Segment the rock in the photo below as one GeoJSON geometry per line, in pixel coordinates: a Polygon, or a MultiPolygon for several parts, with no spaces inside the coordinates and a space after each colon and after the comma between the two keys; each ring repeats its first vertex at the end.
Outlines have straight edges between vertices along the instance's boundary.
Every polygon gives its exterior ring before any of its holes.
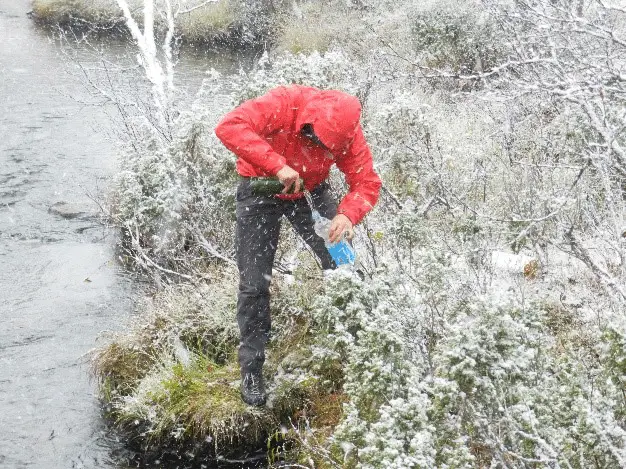
{"type": "Polygon", "coordinates": [[[491,254],[491,264],[494,269],[503,272],[508,272],[514,274],[523,274],[526,278],[535,279],[540,269],[539,261],[530,256],[499,251],[493,251],[491,254]]]}
{"type": "Polygon", "coordinates": [[[83,218],[89,218],[94,216],[94,214],[86,209],[86,207],[61,201],[54,204],[50,206],[48,211],[53,214],[58,215],[66,219],[83,218]]]}

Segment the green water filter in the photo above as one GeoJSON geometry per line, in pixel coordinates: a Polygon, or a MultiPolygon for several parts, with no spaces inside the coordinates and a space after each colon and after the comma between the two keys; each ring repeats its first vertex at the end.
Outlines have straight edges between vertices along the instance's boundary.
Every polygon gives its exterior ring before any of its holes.
{"type": "MultiPolygon", "coordinates": [[[[250,187],[252,194],[264,196],[276,195],[282,193],[284,186],[277,177],[250,177],[250,187]]],[[[304,182],[302,178],[300,178],[300,184],[301,190],[304,190],[304,182]]],[[[293,193],[294,186],[293,184],[288,193],[293,193]]]]}

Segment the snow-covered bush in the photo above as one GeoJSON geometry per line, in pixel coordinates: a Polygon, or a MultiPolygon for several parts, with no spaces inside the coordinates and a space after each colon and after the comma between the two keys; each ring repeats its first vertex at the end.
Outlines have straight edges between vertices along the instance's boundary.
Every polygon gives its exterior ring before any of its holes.
{"type": "MultiPolygon", "coordinates": [[[[400,2],[394,15],[381,6],[366,11],[380,13],[379,27],[387,31],[400,20],[416,21],[416,45],[393,43],[385,53],[374,49],[365,61],[335,50],[322,55],[264,55],[253,70],[236,75],[220,88],[220,77],[210,73],[192,109],[176,118],[173,139],[165,144],[158,136],[141,140],[140,151],[130,153],[120,180],[119,219],[148,256],[171,268],[178,258],[226,257],[232,250],[234,159],[214,138],[211,131],[220,113],[279,84],[299,83],[357,93],[364,103],[363,125],[384,185],[380,202],[358,229],[359,273],[333,272],[320,287],[314,267],[297,254],[295,239],[280,240],[294,274],[273,294],[274,331],[268,355],[269,404],[278,413],[300,406],[293,425],[299,462],[314,467],[425,468],[524,467],[617,468],[626,465],[625,346],[623,288],[625,275],[621,105],[620,60],[603,65],[589,45],[604,45],[603,52],[623,53],[623,10],[611,9],[611,35],[602,26],[601,4],[594,1],[578,3],[562,1],[504,2],[484,0],[489,16],[475,3],[400,2]],[[415,65],[431,67],[425,74],[456,80],[458,74],[473,74],[481,86],[461,94],[452,87],[426,88],[415,72],[415,65]],[[590,43],[567,35],[575,29],[589,36],[590,43]],[[495,19],[505,37],[493,37],[495,19]],[[591,61],[597,75],[585,72],[586,60],[591,61]]],[[[187,368],[126,350],[146,380],[141,387],[127,366],[121,373],[135,392],[124,404],[143,418],[152,418],[149,389],[155,389],[161,417],[166,412],[168,392],[192,403],[175,383],[188,383],[193,392],[205,377],[206,358],[194,356],[187,368]]],[[[236,377],[235,367],[217,375],[222,384],[236,377]]],[[[193,420],[193,409],[176,407],[185,422],[193,420]]],[[[179,273],[205,275],[201,269],[179,269],[179,273]]],[[[226,389],[236,401],[236,385],[226,389]]]]}
{"type": "Polygon", "coordinates": [[[173,122],[173,138],[169,140],[155,134],[152,128],[147,129],[143,138],[128,146],[122,158],[115,197],[114,219],[125,231],[130,241],[127,247],[139,264],[151,270],[157,265],[169,270],[173,268],[186,276],[195,275],[204,259],[232,260],[234,245],[234,192],[238,179],[235,169],[235,157],[213,136],[213,128],[220,115],[243,100],[258,96],[271,88],[282,84],[297,83],[326,88],[342,88],[353,93],[358,85],[354,69],[341,53],[330,52],[324,55],[280,56],[271,61],[266,54],[253,70],[233,77],[227,90],[218,74],[210,72],[191,109],[181,113],[173,122]]]}
{"type": "Polygon", "coordinates": [[[370,281],[364,281],[354,274],[338,271],[327,278],[325,293],[315,301],[313,311],[316,339],[312,347],[311,368],[315,373],[328,374],[328,369],[335,368],[343,374],[343,390],[349,400],[344,406],[343,417],[331,438],[333,455],[348,467],[360,464],[371,467],[405,467],[408,462],[416,460],[428,460],[428,449],[420,445],[429,439],[426,429],[418,424],[418,417],[424,417],[420,391],[412,389],[411,377],[419,376],[424,366],[423,356],[417,351],[412,352],[405,347],[410,327],[416,324],[421,313],[413,296],[382,272],[370,281]],[[399,450],[411,445],[411,454],[399,450]]]}
{"type": "Polygon", "coordinates": [[[202,116],[185,113],[176,121],[179,131],[167,147],[155,139],[143,141],[144,147],[130,147],[122,158],[120,171],[117,180],[113,211],[114,221],[121,226],[131,243],[127,247],[139,264],[152,270],[156,264],[193,271],[194,265],[188,263],[184,257],[202,259],[227,259],[232,258],[234,221],[234,188],[237,179],[234,169],[234,161],[213,135],[211,123],[202,116]]]}
{"type": "MultiPolygon", "coordinates": [[[[561,249],[582,261],[611,294],[615,302],[623,308],[626,293],[622,287],[626,279],[626,246],[623,240],[626,208],[624,194],[626,167],[622,99],[624,82],[614,78],[623,74],[623,59],[605,60],[605,56],[616,58],[626,55],[626,10],[621,6],[600,1],[572,2],[565,0],[540,0],[529,2],[482,1],[501,26],[502,33],[509,39],[512,49],[498,66],[500,72],[484,78],[492,97],[513,102],[543,102],[545,115],[576,117],[575,133],[569,143],[578,148],[578,157],[569,162],[552,161],[551,166],[560,171],[570,166],[570,188],[552,199],[551,216],[559,225],[558,236],[546,236],[543,241],[549,239],[561,249]],[[603,253],[599,255],[590,251],[592,245],[601,245],[603,253]],[[571,210],[560,210],[579,205],[574,217],[571,210]]],[[[565,158],[572,155],[564,151],[565,158]]]]}
{"type": "MultiPolygon", "coordinates": [[[[349,467],[381,468],[386,467],[526,467],[530,464],[583,468],[597,464],[609,468],[620,468],[626,455],[626,433],[623,415],[623,398],[618,390],[623,386],[623,336],[613,328],[605,333],[595,327],[584,333],[565,336],[552,328],[554,311],[544,308],[541,303],[520,304],[514,295],[459,298],[450,303],[442,319],[440,338],[427,353],[429,308],[419,293],[396,281],[387,273],[380,271],[369,281],[339,271],[327,279],[324,292],[314,304],[313,316],[318,337],[312,347],[311,361],[318,372],[330,368],[343,370],[343,391],[348,399],[343,408],[342,418],[325,444],[327,450],[307,453],[326,456],[326,463],[349,467]],[[599,348],[588,338],[581,342],[585,333],[596,337],[609,336],[599,348]]],[[[311,444],[312,433],[302,435],[304,449],[311,444]]]]}
{"type": "Polygon", "coordinates": [[[234,102],[238,103],[261,95],[273,88],[281,85],[298,84],[317,87],[323,89],[340,89],[348,93],[357,94],[362,80],[354,63],[340,51],[333,50],[325,53],[314,52],[308,55],[302,54],[282,54],[275,56],[265,53],[259,60],[254,68],[248,73],[243,72],[233,78],[230,86],[234,93],[234,102]]]}
{"type": "Polygon", "coordinates": [[[425,116],[428,105],[417,99],[415,95],[408,93],[399,93],[389,102],[376,107],[369,113],[367,122],[368,140],[376,157],[376,168],[384,174],[385,182],[392,191],[403,199],[408,196],[416,199],[425,199],[427,195],[421,186],[429,184],[424,175],[425,159],[432,143],[431,138],[432,130],[425,116]]]}
{"type": "Polygon", "coordinates": [[[415,6],[409,19],[412,25],[414,46],[422,64],[428,67],[443,69],[462,75],[485,71],[493,67],[501,54],[503,45],[500,40],[497,25],[482,6],[480,1],[468,0],[458,1],[452,0],[420,2],[415,6]]]}

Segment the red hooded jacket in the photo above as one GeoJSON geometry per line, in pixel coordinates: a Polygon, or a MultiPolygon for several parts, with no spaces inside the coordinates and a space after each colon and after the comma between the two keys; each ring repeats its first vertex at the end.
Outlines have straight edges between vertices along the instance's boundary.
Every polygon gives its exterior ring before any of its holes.
{"type": "MultiPolygon", "coordinates": [[[[273,176],[286,165],[298,172],[304,181],[306,189],[311,190],[327,178],[333,163],[345,174],[349,190],[337,209],[346,216],[356,225],[377,202],[381,185],[380,179],[373,169],[372,156],[359,123],[361,107],[357,98],[342,92],[333,90],[324,90],[296,85],[278,87],[262,96],[245,102],[224,116],[215,129],[216,135],[237,157],[237,170],[243,177],[262,176],[273,176]],[[301,135],[301,129],[306,124],[311,124],[316,135],[330,151],[312,143],[309,139],[301,135]]],[[[286,199],[301,198],[301,194],[277,196],[286,199]]]]}

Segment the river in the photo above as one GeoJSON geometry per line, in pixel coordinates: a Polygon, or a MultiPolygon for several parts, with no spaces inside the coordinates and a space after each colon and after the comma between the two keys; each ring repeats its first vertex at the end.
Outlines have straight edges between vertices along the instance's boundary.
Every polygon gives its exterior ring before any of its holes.
{"type": "MultiPolygon", "coordinates": [[[[96,104],[77,74],[68,73],[73,67],[61,50],[59,43],[35,26],[27,16],[30,1],[26,0],[0,0],[0,319],[0,468],[124,468],[128,454],[102,421],[94,383],[90,381],[87,352],[97,346],[102,330],[119,330],[132,311],[137,284],[115,261],[115,233],[98,221],[98,205],[91,199],[102,196],[116,170],[115,146],[112,137],[116,132],[110,116],[113,108],[96,104]],[[50,210],[60,203],[68,203],[71,218],[50,210]]],[[[238,67],[233,59],[221,60],[197,53],[181,58],[178,68],[183,71],[181,84],[191,90],[198,86],[208,65],[234,70],[238,67]]],[[[107,60],[116,61],[128,46],[112,43],[101,48],[107,60]]],[[[92,53],[85,50],[84,59],[88,64],[92,53]]]]}

